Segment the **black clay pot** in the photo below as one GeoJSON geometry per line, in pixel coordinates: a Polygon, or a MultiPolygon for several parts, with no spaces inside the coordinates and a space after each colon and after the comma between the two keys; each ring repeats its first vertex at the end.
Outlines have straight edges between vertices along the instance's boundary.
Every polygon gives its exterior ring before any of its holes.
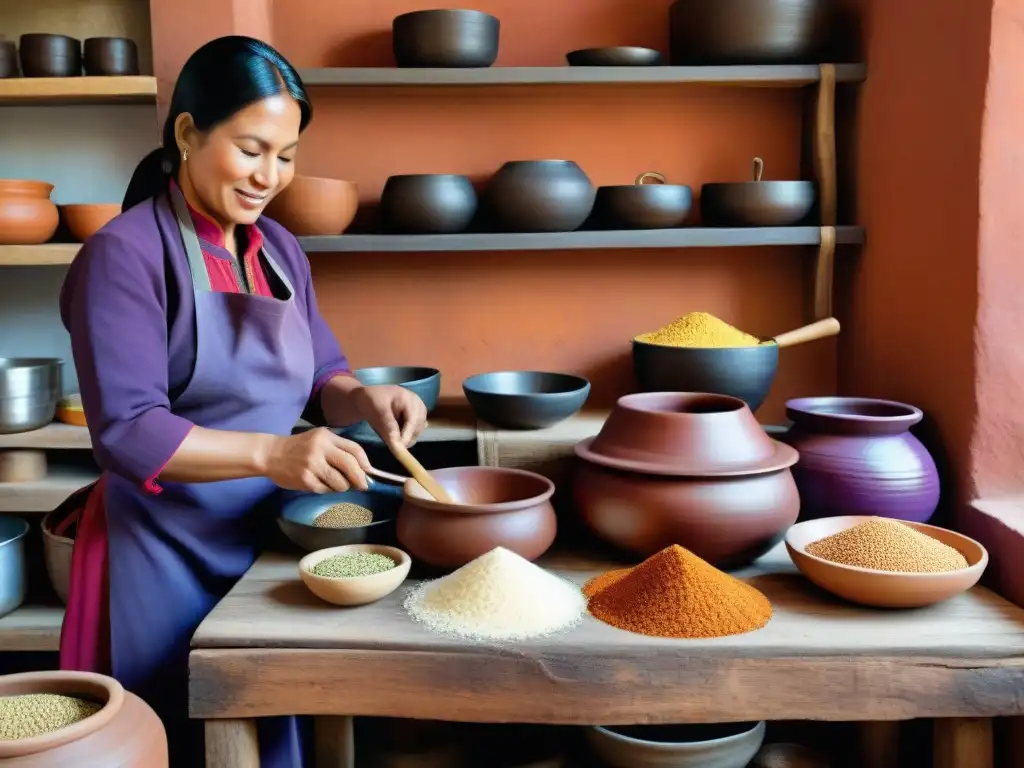
{"type": "Polygon", "coordinates": [[[53,34],[25,34],[20,37],[19,52],[22,72],[25,77],[69,77],[82,75],[82,49],[80,40],[68,36],[53,34]]]}
{"type": "Polygon", "coordinates": [[[477,210],[478,202],[474,187],[466,176],[448,174],[391,175],[386,181],[381,198],[381,214],[383,227],[386,232],[396,234],[451,234],[463,232],[469,225],[477,210]]]}
{"type": "Polygon", "coordinates": [[[772,181],[762,181],[764,162],[759,158],[753,158],[753,182],[709,183],[702,186],[700,203],[702,224],[708,227],[784,227],[793,226],[803,222],[812,211],[817,197],[816,186],[813,182],[800,180],[772,181]]]}
{"type": "Polygon", "coordinates": [[[17,48],[14,42],[6,40],[0,39],[0,79],[12,78],[18,76],[18,57],[17,48]]]}
{"type": "Polygon", "coordinates": [[[84,68],[87,75],[98,76],[131,76],[139,74],[139,62],[137,45],[131,39],[115,37],[97,37],[86,39],[84,43],[84,68]]]}
{"type": "Polygon", "coordinates": [[[498,171],[485,190],[485,199],[492,226],[498,232],[567,232],[579,229],[593,209],[596,189],[584,172],[575,162],[563,160],[523,160],[506,162],[498,171]]]}
{"type": "Polygon", "coordinates": [[[393,51],[397,66],[401,68],[481,68],[491,66],[496,60],[499,46],[500,22],[495,16],[476,10],[422,10],[399,15],[392,21],[393,51]]]}
{"type": "Polygon", "coordinates": [[[835,0],[692,0],[676,0],[670,8],[670,39],[671,63],[675,65],[716,65],[814,63],[825,53],[830,41],[836,4],[835,0]]]}
{"type": "Polygon", "coordinates": [[[569,52],[566,56],[568,66],[657,66],[661,64],[661,53],[655,49],[631,46],[614,46],[606,47],[582,49],[569,52]]]}
{"type": "Polygon", "coordinates": [[[598,188],[593,213],[595,221],[605,229],[651,229],[674,228],[682,225],[690,211],[692,203],[692,190],[687,185],[665,184],[665,177],[658,173],[648,172],[639,176],[633,185],[602,186],[598,188]]]}

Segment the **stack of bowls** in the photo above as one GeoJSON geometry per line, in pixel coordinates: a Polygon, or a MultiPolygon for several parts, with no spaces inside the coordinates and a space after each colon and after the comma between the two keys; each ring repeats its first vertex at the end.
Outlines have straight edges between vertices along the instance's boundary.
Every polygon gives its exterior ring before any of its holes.
{"type": "Polygon", "coordinates": [[[574,450],[578,459],[573,475],[573,498],[584,521],[600,538],[644,558],[670,545],[679,544],[718,567],[731,568],[747,564],[774,547],[798,517],[800,501],[790,468],[798,461],[797,450],[769,438],[748,407],[739,399],[712,394],[663,392],[630,395],[620,398],[598,435],[580,442],[574,450]]]}
{"type": "Polygon", "coordinates": [[[62,361],[54,358],[0,358],[0,434],[20,433],[37,429],[53,421],[62,391],[62,361]]]}

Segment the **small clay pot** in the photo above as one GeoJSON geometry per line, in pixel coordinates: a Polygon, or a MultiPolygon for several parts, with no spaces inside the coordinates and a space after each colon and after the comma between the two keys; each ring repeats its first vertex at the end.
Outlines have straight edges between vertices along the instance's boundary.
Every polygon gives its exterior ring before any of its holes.
{"type": "Polygon", "coordinates": [[[393,53],[397,66],[403,68],[435,67],[440,68],[481,68],[491,66],[497,59],[500,33],[500,20],[493,16],[477,10],[461,9],[432,9],[404,13],[394,18],[392,24],[393,53]]]}
{"type": "Polygon", "coordinates": [[[77,204],[63,205],[59,208],[72,235],[79,242],[84,242],[122,212],[121,205],[114,203],[110,204],[77,204]]]}
{"type": "Polygon", "coordinates": [[[327,178],[296,175],[290,184],[267,204],[266,214],[297,236],[329,236],[340,235],[351,224],[358,207],[358,192],[355,182],[327,178]]]}
{"type": "Polygon", "coordinates": [[[59,221],[58,207],[48,198],[54,187],[47,182],[30,180],[0,180],[0,245],[35,245],[45,243],[55,234],[59,221]]]}
{"type": "Polygon", "coordinates": [[[123,768],[168,768],[167,738],[163,725],[153,710],[137,696],[127,691],[113,678],[93,673],[60,671],[17,674],[0,677],[0,697],[28,694],[47,693],[80,697],[103,705],[99,712],[79,722],[51,733],[15,741],[0,741],[0,763],[15,765],[19,768],[51,768],[55,766],[74,766],[78,768],[104,768],[113,764],[123,768]]]}
{"type": "Polygon", "coordinates": [[[596,189],[582,169],[575,162],[564,160],[526,160],[506,162],[496,173],[486,188],[484,197],[493,229],[502,232],[562,232],[575,231],[583,224],[593,209],[596,189]]]}
{"type": "Polygon", "coordinates": [[[594,218],[603,227],[611,229],[650,229],[673,228],[681,226],[689,214],[692,203],[692,190],[688,185],[666,184],[666,179],[661,173],[647,172],[640,175],[632,185],[603,186],[598,188],[594,208],[594,218]]]}
{"type": "Polygon", "coordinates": [[[78,39],[63,35],[51,34],[26,34],[21,36],[19,48],[22,73],[26,77],[69,77],[82,75],[82,46],[78,39]]]}
{"type": "Polygon", "coordinates": [[[395,234],[453,234],[463,232],[469,225],[476,212],[478,203],[476,191],[466,176],[447,174],[391,175],[386,181],[381,198],[381,213],[384,231],[395,234]]]}
{"type": "Polygon", "coordinates": [[[0,79],[4,79],[18,77],[19,72],[18,67],[18,56],[17,47],[13,41],[0,39],[0,79]]]}
{"type": "Polygon", "coordinates": [[[95,37],[84,40],[84,54],[83,58],[85,73],[92,76],[132,76],[140,74],[137,44],[132,39],[117,37],[95,37]]]}
{"type": "Polygon", "coordinates": [[[547,478],[529,471],[507,468],[466,466],[440,469],[430,473],[457,503],[447,504],[435,501],[414,481],[407,482],[397,524],[397,535],[400,545],[416,559],[435,568],[456,569],[500,545],[531,561],[541,556],[554,542],[557,524],[551,500],[555,485],[547,478]]]}
{"type": "Polygon", "coordinates": [[[812,211],[817,197],[816,186],[813,182],[798,180],[762,181],[764,164],[762,158],[753,158],[753,180],[746,182],[712,183],[703,184],[701,194],[701,213],[702,225],[710,227],[784,227],[793,226],[803,222],[812,211]]]}

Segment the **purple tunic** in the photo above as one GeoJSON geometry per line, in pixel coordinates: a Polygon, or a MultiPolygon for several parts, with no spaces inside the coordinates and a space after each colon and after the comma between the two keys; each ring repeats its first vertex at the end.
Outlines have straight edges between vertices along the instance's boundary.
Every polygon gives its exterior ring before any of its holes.
{"type": "MultiPolygon", "coordinates": [[[[294,238],[272,221],[260,221],[267,248],[264,256],[275,277],[280,298],[214,292],[185,201],[174,188],[174,207],[166,196],[146,202],[120,216],[89,241],[72,266],[62,296],[62,311],[71,339],[95,454],[103,469],[108,550],[111,664],[114,676],[149,702],[165,721],[175,767],[202,764],[187,729],[187,660],[190,637],[200,622],[251,564],[274,515],[275,487],[265,477],[203,484],[160,483],[154,481],[194,425],[218,429],[287,434],[304,410],[310,414],[315,384],[348,370],[348,364],[317,310],[306,259],[294,238]]],[[[293,768],[301,764],[296,722],[289,717],[260,721],[260,747],[264,768],[293,768]]],[[[81,592],[73,582],[69,613],[81,611],[81,592]]]]}

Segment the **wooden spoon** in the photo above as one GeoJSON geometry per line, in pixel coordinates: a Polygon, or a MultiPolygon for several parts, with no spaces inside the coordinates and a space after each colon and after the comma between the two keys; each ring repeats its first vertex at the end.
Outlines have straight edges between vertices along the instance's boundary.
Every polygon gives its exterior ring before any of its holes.
{"type": "Polygon", "coordinates": [[[778,335],[762,343],[774,343],[781,348],[789,347],[827,337],[838,335],[840,331],[840,324],[833,316],[778,335]]]}
{"type": "Polygon", "coordinates": [[[427,471],[422,465],[408,450],[405,446],[400,443],[389,444],[390,451],[415,480],[438,502],[456,505],[456,503],[445,490],[427,471]]]}

